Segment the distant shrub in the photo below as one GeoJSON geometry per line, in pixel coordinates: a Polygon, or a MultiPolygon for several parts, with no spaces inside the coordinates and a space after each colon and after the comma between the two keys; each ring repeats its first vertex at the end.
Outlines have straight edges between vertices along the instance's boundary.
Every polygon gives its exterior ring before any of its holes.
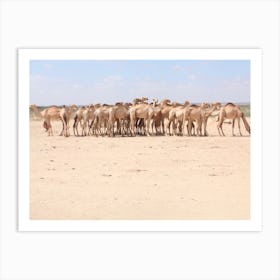
{"type": "Polygon", "coordinates": [[[250,117],[250,105],[239,105],[242,111],[245,115],[246,117],[250,117]]]}

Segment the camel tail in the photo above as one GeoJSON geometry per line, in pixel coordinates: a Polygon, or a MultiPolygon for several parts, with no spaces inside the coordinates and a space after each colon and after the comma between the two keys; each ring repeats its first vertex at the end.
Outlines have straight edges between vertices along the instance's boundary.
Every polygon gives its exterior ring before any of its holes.
{"type": "Polygon", "coordinates": [[[246,119],[245,115],[244,117],[244,112],[242,115],[242,119],[245,127],[249,134],[250,134],[250,126],[246,119]]]}

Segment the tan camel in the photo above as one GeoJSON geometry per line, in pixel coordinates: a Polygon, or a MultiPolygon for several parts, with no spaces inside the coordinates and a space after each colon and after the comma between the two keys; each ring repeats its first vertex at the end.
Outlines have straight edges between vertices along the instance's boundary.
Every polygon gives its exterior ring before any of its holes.
{"type": "MultiPolygon", "coordinates": [[[[66,137],[70,136],[69,127],[69,125],[70,119],[74,110],[78,108],[77,107],[76,105],[72,105],[69,107],[65,107],[67,106],[63,105],[59,112],[60,119],[62,120],[62,130],[60,134],[60,137],[62,134],[66,137]]],[[[45,119],[44,126],[45,127],[50,129],[51,127],[50,118],[49,121],[45,119]]],[[[46,115],[48,115],[50,110],[49,107],[46,111],[46,115]]]]}
{"type": "Polygon", "coordinates": [[[153,105],[148,104],[144,103],[138,103],[140,104],[135,104],[129,109],[130,119],[130,130],[132,135],[135,136],[136,134],[136,123],[137,119],[143,119],[144,121],[144,134],[147,134],[145,135],[150,136],[150,123],[154,113],[153,105]]]}
{"type": "MultiPolygon", "coordinates": [[[[63,124],[63,130],[62,128],[63,134],[66,137],[70,136],[69,127],[69,125],[70,119],[74,110],[78,108],[77,107],[76,105],[72,105],[69,107],[67,108],[64,104],[63,106],[60,110],[59,114],[63,124]]],[[[48,114],[49,109],[47,109],[46,113],[48,114]]]]}
{"type": "Polygon", "coordinates": [[[162,118],[161,122],[162,128],[162,133],[166,135],[167,135],[167,128],[165,126],[165,120],[168,120],[169,118],[169,114],[170,110],[174,107],[174,102],[172,105],[171,102],[169,99],[165,99],[163,100],[162,100],[159,106],[160,106],[161,110],[162,118]]]}
{"type": "Polygon", "coordinates": [[[172,123],[172,131],[173,135],[183,135],[183,130],[181,130],[185,127],[183,126],[185,113],[186,110],[190,104],[190,102],[189,101],[185,101],[183,105],[177,103],[173,103],[173,108],[169,111],[168,126],[169,131],[169,135],[171,135],[170,127],[172,123]]]}
{"type": "Polygon", "coordinates": [[[204,102],[199,106],[195,104],[193,104],[187,107],[184,112],[184,119],[183,124],[185,127],[185,121],[188,121],[187,127],[188,135],[191,136],[192,134],[193,124],[195,121],[197,125],[196,128],[196,133],[198,136],[202,136],[202,132],[203,114],[204,114],[203,111],[207,108],[209,108],[209,104],[204,102]]]}
{"type": "Polygon", "coordinates": [[[220,136],[225,136],[224,131],[223,133],[222,125],[225,119],[232,119],[232,136],[235,136],[234,131],[235,120],[237,119],[240,136],[242,136],[241,130],[240,127],[240,118],[242,119],[246,130],[250,135],[250,126],[246,119],[246,118],[240,107],[232,103],[227,103],[226,105],[221,108],[219,115],[217,127],[218,127],[218,131],[220,136]]]}
{"type": "Polygon", "coordinates": [[[154,112],[152,118],[152,124],[151,122],[152,132],[153,134],[157,135],[161,134],[161,130],[162,116],[161,108],[159,104],[158,103],[158,99],[153,99],[153,102],[149,105],[152,105],[154,110],[154,112]]]}
{"type": "Polygon", "coordinates": [[[103,136],[107,133],[107,128],[109,117],[109,109],[113,106],[106,104],[104,104],[98,108],[94,111],[93,118],[93,120],[90,126],[90,127],[95,135],[99,134],[103,136]]]}
{"type": "Polygon", "coordinates": [[[115,123],[117,123],[117,130],[120,135],[123,136],[126,134],[127,130],[126,131],[126,126],[129,122],[129,108],[127,105],[120,102],[116,102],[115,105],[110,108],[109,109],[108,129],[109,136],[115,136],[114,129],[115,123]]]}
{"type": "Polygon", "coordinates": [[[202,125],[204,129],[204,136],[208,136],[207,127],[207,123],[208,119],[211,115],[214,112],[220,109],[221,105],[221,103],[219,102],[215,102],[211,104],[211,108],[207,109],[205,108],[201,108],[202,125]]]}
{"type": "Polygon", "coordinates": [[[78,109],[74,117],[73,132],[75,136],[79,136],[78,125],[82,126],[83,115],[83,111],[87,109],[85,108],[87,107],[83,106],[82,107],[78,109]]]}
{"type": "Polygon", "coordinates": [[[90,131],[90,124],[94,118],[94,114],[96,107],[92,104],[91,104],[87,106],[85,110],[83,110],[82,115],[82,136],[84,136],[89,135],[90,131]]]}
{"type": "MultiPolygon", "coordinates": [[[[34,113],[37,118],[45,120],[44,121],[43,126],[46,130],[48,132],[48,136],[52,135],[53,137],[53,132],[51,124],[51,120],[61,120],[64,125],[63,121],[61,118],[60,113],[61,108],[54,106],[49,107],[40,112],[36,105],[31,103],[30,108],[34,113]]],[[[61,136],[64,130],[64,126],[63,125],[63,127],[61,131],[60,134],[61,136]]]]}

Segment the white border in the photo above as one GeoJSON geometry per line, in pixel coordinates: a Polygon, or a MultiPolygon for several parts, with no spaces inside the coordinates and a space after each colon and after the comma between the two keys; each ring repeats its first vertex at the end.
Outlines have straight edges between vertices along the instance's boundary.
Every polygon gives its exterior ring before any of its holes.
{"type": "Polygon", "coordinates": [[[261,156],[262,148],[262,114],[259,113],[262,111],[262,54],[260,49],[18,49],[18,87],[19,115],[18,122],[19,136],[18,143],[19,155],[18,170],[19,174],[18,183],[19,198],[18,211],[18,230],[21,231],[261,231],[262,229],[262,160],[261,156]],[[179,220],[159,220],[120,220],[116,221],[104,220],[99,221],[91,220],[61,220],[57,221],[51,220],[29,220],[29,108],[29,78],[30,72],[29,70],[30,60],[43,60],[113,60],[147,59],[160,60],[205,60],[209,59],[214,60],[250,60],[251,64],[251,125],[252,129],[251,140],[251,220],[179,220]]]}

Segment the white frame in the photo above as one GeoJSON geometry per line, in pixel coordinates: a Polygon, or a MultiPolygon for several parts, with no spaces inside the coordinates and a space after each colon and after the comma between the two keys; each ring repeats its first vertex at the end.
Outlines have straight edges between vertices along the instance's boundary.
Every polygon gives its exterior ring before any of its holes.
{"type": "Polygon", "coordinates": [[[21,231],[262,231],[262,188],[261,184],[262,180],[262,166],[261,162],[262,142],[262,128],[260,124],[262,123],[262,115],[258,113],[262,111],[262,54],[261,49],[177,49],[18,49],[18,86],[19,112],[18,127],[19,139],[18,143],[19,157],[19,181],[18,230],[21,231]],[[30,60],[98,60],[131,60],[129,59],[178,60],[182,59],[189,60],[250,60],[251,64],[251,124],[252,128],[251,141],[251,206],[250,210],[251,216],[251,220],[137,220],[71,220],[31,220],[29,217],[29,93],[30,60]]]}

